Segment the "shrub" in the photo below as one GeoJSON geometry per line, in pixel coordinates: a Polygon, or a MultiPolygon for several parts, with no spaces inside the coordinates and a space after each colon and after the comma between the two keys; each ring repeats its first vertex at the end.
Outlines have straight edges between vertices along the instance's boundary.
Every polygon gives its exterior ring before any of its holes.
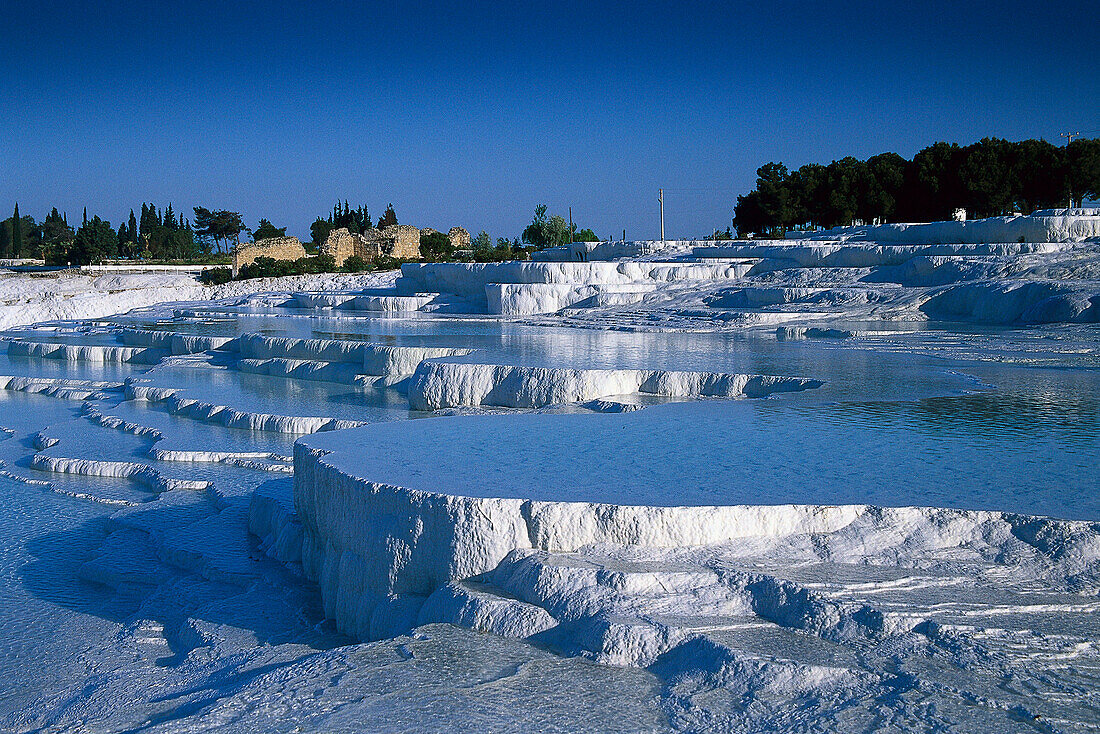
{"type": "Polygon", "coordinates": [[[454,249],[451,243],[449,236],[440,232],[434,232],[420,236],[420,249],[422,257],[428,261],[445,261],[454,257],[454,249]]]}
{"type": "Polygon", "coordinates": [[[230,268],[225,267],[209,268],[201,272],[198,278],[201,283],[208,286],[219,285],[226,283],[232,280],[232,272],[230,268]]]}
{"type": "Polygon", "coordinates": [[[343,268],[349,272],[362,272],[371,269],[371,263],[360,256],[356,255],[351,255],[344,261],[343,268]]]}

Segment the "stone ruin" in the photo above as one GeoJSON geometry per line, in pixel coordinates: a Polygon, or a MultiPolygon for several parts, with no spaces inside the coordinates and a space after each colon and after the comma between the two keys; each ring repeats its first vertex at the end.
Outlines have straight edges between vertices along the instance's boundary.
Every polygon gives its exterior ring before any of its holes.
{"type": "Polygon", "coordinates": [[[259,257],[267,257],[277,260],[295,260],[306,257],[306,252],[301,242],[293,236],[262,239],[254,242],[238,243],[234,249],[233,270],[235,275],[243,265],[251,264],[259,257]]]}
{"type": "Polygon", "coordinates": [[[451,227],[448,233],[451,246],[456,250],[466,250],[470,248],[471,237],[469,232],[465,229],[461,227],[451,227]]]}
{"type": "MultiPolygon", "coordinates": [[[[353,234],[346,228],[333,229],[320,247],[320,253],[331,255],[338,266],[343,265],[347,258],[356,255],[367,261],[383,256],[407,260],[419,260],[421,256],[419,245],[421,235],[438,232],[429,228],[421,230],[413,225],[389,225],[380,230],[372,228],[361,234],[353,234]]],[[[303,245],[295,236],[264,239],[249,243],[239,243],[234,250],[233,272],[235,276],[240,267],[253,263],[259,257],[269,257],[276,260],[296,260],[307,256],[303,245]]],[[[452,227],[447,235],[454,250],[465,250],[469,248],[471,239],[468,231],[460,227],[452,227]]]]}
{"type": "Polygon", "coordinates": [[[416,260],[421,258],[419,247],[420,229],[410,225],[390,225],[381,230],[370,229],[361,234],[353,234],[346,228],[333,229],[320,247],[320,253],[331,255],[338,266],[343,265],[346,259],[354,255],[369,261],[382,255],[401,259],[416,260]]]}

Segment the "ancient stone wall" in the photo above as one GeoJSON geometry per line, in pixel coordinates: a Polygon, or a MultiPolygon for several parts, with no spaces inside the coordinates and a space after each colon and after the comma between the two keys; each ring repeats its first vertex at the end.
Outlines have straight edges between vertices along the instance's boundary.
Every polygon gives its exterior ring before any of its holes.
{"type": "Polygon", "coordinates": [[[471,237],[468,231],[461,227],[451,227],[448,233],[451,245],[456,250],[465,250],[470,248],[471,237]]]}
{"type": "Polygon", "coordinates": [[[414,260],[420,259],[419,242],[420,230],[410,225],[391,225],[382,230],[370,229],[362,234],[351,234],[347,228],[333,229],[321,247],[321,252],[332,256],[338,265],[343,265],[347,258],[353,255],[369,260],[385,255],[391,257],[414,260]]]}
{"type": "Polygon", "coordinates": [[[296,237],[288,236],[264,239],[248,243],[241,243],[236,246],[234,253],[234,270],[252,263],[259,257],[267,257],[277,260],[294,260],[307,256],[302,244],[296,237]]]}
{"type": "Polygon", "coordinates": [[[330,231],[324,243],[319,248],[320,253],[332,256],[337,266],[341,266],[348,257],[357,254],[357,245],[360,245],[361,235],[352,235],[347,228],[338,228],[330,231]]]}
{"type": "Polygon", "coordinates": [[[391,240],[390,252],[384,253],[396,258],[417,260],[421,257],[419,246],[421,231],[414,226],[397,224],[385,227],[381,232],[384,237],[391,240]]]}

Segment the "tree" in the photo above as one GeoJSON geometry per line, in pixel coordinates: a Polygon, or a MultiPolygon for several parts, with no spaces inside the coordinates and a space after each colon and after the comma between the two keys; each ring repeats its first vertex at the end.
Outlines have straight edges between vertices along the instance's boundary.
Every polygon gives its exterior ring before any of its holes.
{"type": "Polygon", "coordinates": [[[482,250],[486,251],[492,248],[492,240],[486,231],[482,230],[471,242],[471,248],[475,251],[482,250]]]}
{"type": "Polygon", "coordinates": [[[522,241],[535,247],[541,249],[548,246],[548,240],[547,227],[548,223],[547,216],[547,205],[541,204],[535,207],[532,223],[525,228],[522,233],[522,241]]]}
{"type": "Polygon", "coordinates": [[[286,227],[280,228],[276,228],[269,220],[260,218],[258,228],[252,234],[254,240],[268,239],[286,236],[286,227]]]}
{"type": "Polygon", "coordinates": [[[392,204],[391,202],[378,222],[377,228],[381,230],[386,226],[397,225],[398,221],[392,204]]]}
{"type": "Polygon", "coordinates": [[[903,157],[895,153],[887,152],[869,158],[866,162],[868,177],[868,187],[863,197],[861,217],[868,221],[876,218],[883,222],[892,221],[897,211],[899,197],[903,195],[908,163],[903,157]]]}
{"type": "Polygon", "coordinates": [[[313,244],[318,247],[325,242],[329,234],[335,227],[332,221],[318,217],[312,224],[310,228],[313,244]]]}
{"type": "Polygon", "coordinates": [[[937,142],[917,152],[912,161],[911,172],[907,183],[908,201],[904,209],[904,217],[914,221],[946,220],[950,218],[955,208],[963,206],[964,193],[959,176],[959,168],[962,158],[961,148],[956,144],[937,142]]]}
{"type": "Polygon", "coordinates": [[[772,225],[767,221],[760,203],[760,193],[754,190],[746,194],[738,196],[734,209],[734,225],[741,236],[745,236],[751,233],[762,233],[772,225]]]}
{"type": "Polygon", "coordinates": [[[994,138],[984,138],[962,150],[962,161],[959,167],[959,179],[963,189],[963,206],[979,217],[1005,214],[1010,212],[1015,198],[1013,193],[1017,188],[1012,178],[1011,155],[1012,144],[1005,140],[994,138]]]}
{"type": "Polygon", "coordinates": [[[172,231],[176,231],[180,228],[180,224],[177,220],[173,212],[171,203],[169,203],[165,210],[163,215],[162,226],[172,231]]]}
{"type": "Polygon", "coordinates": [[[135,249],[139,242],[137,221],[133,210],[131,208],[129,216],[127,231],[127,242],[135,249]]]}
{"type": "Polygon", "coordinates": [[[160,227],[162,223],[157,213],[155,205],[151,204],[146,205],[143,201],[142,206],[138,234],[140,240],[147,241],[150,235],[156,228],[160,227]]]}
{"type": "Polygon", "coordinates": [[[573,240],[575,242],[599,242],[600,240],[591,228],[586,228],[574,233],[573,240]]]}
{"type": "Polygon", "coordinates": [[[12,219],[12,237],[11,252],[12,256],[17,258],[21,256],[23,247],[22,221],[19,212],[18,204],[16,202],[12,219]]]}
{"type": "Polygon", "coordinates": [[[452,259],[455,253],[450,237],[443,233],[434,231],[420,236],[420,249],[422,257],[426,260],[431,261],[444,261],[452,259]]]}
{"type": "Polygon", "coordinates": [[[567,221],[559,215],[547,216],[547,207],[544,203],[536,206],[532,223],[525,228],[522,234],[523,242],[531,245],[538,249],[566,244],[573,240],[573,235],[577,230],[577,225],[573,225],[572,229],[567,221]]]}
{"type": "Polygon", "coordinates": [[[1071,194],[1071,189],[1068,176],[1066,150],[1046,141],[1030,139],[1012,145],[1010,160],[1011,181],[1015,184],[1013,188],[1013,208],[1024,213],[1030,213],[1036,209],[1055,207],[1066,201],[1071,194]]]}
{"type": "Polygon", "coordinates": [[[67,254],[67,261],[75,265],[89,264],[113,257],[117,254],[117,237],[109,222],[95,216],[76,232],[74,240],[67,254]]]}
{"type": "Polygon", "coordinates": [[[225,245],[227,250],[230,239],[238,244],[240,232],[247,231],[240,213],[223,210],[210,210],[203,207],[194,207],[195,219],[195,225],[194,234],[202,238],[208,238],[221,245],[225,245]]]}
{"type": "Polygon", "coordinates": [[[1090,139],[1081,138],[1070,143],[1065,149],[1066,163],[1067,184],[1070,194],[1079,201],[1089,198],[1096,199],[1100,198],[1100,138],[1090,139]]]}
{"type": "Polygon", "coordinates": [[[72,241],[75,235],[74,231],[70,227],[56,208],[53,208],[43,221],[42,226],[43,241],[47,246],[54,247],[60,245],[66,245],[72,241]]]}
{"type": "Polygon", "coordinates": [[[787,184],[791,190],[791,204],[793,208],[793,221],[797,224],[820,224],[824,219],[825,204],[827,196],[827,171],[825,166],[818,164],[805,164],[790,174],[787,184]]]}
{"type": "Polygon", "coordinates": [[[789,176],[787,168],[781,163],[769,162],[757,170],[756,190],[759,195],[759,205],[768,227],[775,228],[781,231],[785,230],[793,224],[796,216],[795,203],[792,199],[788,180],[789,176]]]}

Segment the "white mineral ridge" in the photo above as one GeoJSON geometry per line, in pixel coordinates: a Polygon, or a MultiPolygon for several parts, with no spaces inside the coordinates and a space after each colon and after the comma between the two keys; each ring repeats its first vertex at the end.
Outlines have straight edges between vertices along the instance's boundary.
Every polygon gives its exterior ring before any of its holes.
{"type": "Polygon", "coordinates": [[[98,363],[120,363],[155,364],[168,355],[168,351],[143,347],[84,345],[75,345],[59,343],[16,340],[8,343],[7,354],[18,356],[98,363]]]}
{"type": "Polygon", "coordinates": [[[657,283],[591,284],[525,284],[503,283],[485,285],[488,313],[512,316],[553,313],[570,306],[583,307],[588,302],[598,302],[602,305],[624,304],[634,302],[657,288],[657,283]]]}
{"type": "Polygon", "coordinates": [[[58,457],[36,454],[32,460],[31,467],[43,471],[97,477],[112,477],[129,479],[151,490],[160,492],[178,489],[197,490],[206,490],[212,486],[209,481],[176,479],[163,476],[158,470],[147,465],[130,462],[122,462],[58,457]]]}
{"type": "Polygon", "coordinates": [[[23,392],[36,393],[59,398],[85,401],[100,395],[105,391],[122,389],[123,383],[57,378],[42,378],[11,376],[0,376],[0,389],[23,392]]]}
{"type": "Polygon", "coordinates": [[[650,370],[548,368],[438,361],[425,361],[420,364],[410,381],[408,391],[410,405],[415,411],[480,405],[519,408],[534,408],[557,404],[585,402],[612,396],[642,393],[667,397],[762,397],[773,393],[799,391],[820,386],[820,381],[802,378],[756,375],[650,370]]]}
{"type": "Polygon", "coordinates": [[[423,361],[428,359],[465,356],[471,353],[471,349],[403,346],[374,345],[370,343],[363,348],[363,372],[368,375],[391,377],[412,375],[423,361]]]}
{"type": "Polygon", "coordinates": [[[403,292],[429,292],[448,293],[485,299],[487,285],[504,283],[529,284],[603,285],[622,285],[647,282],[666,282],[739,278],[748,270],[746,265],[725,263],[711,264],[646,262],[640,261],[577,263],[571,262],[513,262],[498,263],[414,263],[402,265],[401,276],[396,285],[403,292]]]}
{"type": "Polygon", "coordinates": [[[1031,215],[1014,215],[963,221],[949,221],[908,224],[904,223],[867,226],[840,227],[807,235],[803,233],[789,233],[790,238],[858,240],[888,243],[918,244],[927,243],[1008,243],[1021,242],[1036,243],[1071,242],[1100,238],[1100,217],[1087,210],[1044,210],[1031,215]]]}
{"type": "Polygon", "coordinates": [[[163,303],[240,298],[258,292],[269,291],[326,290],[391,287],[397,275],[393,272],[357,275],[327,274],[237,281],[214,287],[202,286],[192,275],[176,273],[138,273],[126,274],[33,276],[18,274],[0,276],[0,329],[56,320],[101,318],[163,303]]]}
{"type": "Polygon", "coordinates": [[[338,419],[328,417],[290,416],[241,411],[225,405],[220,405],[185,397],[180,389],[151,386],[141,378],[129,378],[124,386],[127,399],[163,403],[169,413],[228,427],[295,435],[363,426],[361,421],[338,419]]]}
{"type": "Polygon", "coordinates": [[[241,336],[237,341],[237,350],[242,358],[262,360],[274,358],[342,363],[362,364],[364,343],[350,341],[277,337],[270,337],[259,334],[249,333],[241,336]]]}
{"type": "Polygon", "coordinates": [[[756,242],[736,242],[724,245],[713,245],[694,248],[693,253],[696,257],[715,258],[754,258],[784,261],[801,268],[821,268],[825,267],[854,268],[899,265],[915,257],[950,256],[971,256],[998,257],[1038,253],[1042,254],[1059,252],[1071,249],[1074,245],[1046,241],[1017,243],[1013,242],[1005,243],[883,244],[877,241],[849,245],[829,237],[833,241],[823,242],[760,243],[756,242]]]}
{"type": "Polygon", "coordinates": [[[242,359],[242,370],[295,377],[314,372],[318,375],[308,379],[331,379],[342,382],[353,382],[356,374],[386,377],[403,377],[413,374],[420,363],[426,359],[469,355],[470,349],[379,345],[354,341],[268,337],[258,334],[244,334],[236,341],[236,348],[242,359]],[[333,377],[322,377],[326,373],[333,377]]]}
{"type": "MultiPolygon", "coordinates": [[[[293,498],[257,492],[250,507],[249,526],[273,556],[299,564],[320,586],[325,611],[341,630],[366,640],[389,636],[420,623],[447,622],[514,637],[533,637],[562,651],[617,665],[648,665],[723,620],[758,621],[836,641],[904,635],[924,622],[920,614],[883,613],[863,603],[843,603],[774,573],[738,570],[726,558],[770,559],[780,567],[791,552],[806,562],[920,568],[938,558],[987,564],[994,575],[1010,571],[1016,582],[1038,581],[1058,587],[1100,589],[1100,528],[1095,523],[1063,521],[996,512],[907,507],[785,505],[660,507],[454,496],[375,481],[361,447],[370,443],[370,428],[313,436],[296,443],[293,498]],[[630,554],[642,554],[646,560],[630,561],[630,554]]],[[[1087,596],[1066,608],[1088,610],[1087,596]]]]}

